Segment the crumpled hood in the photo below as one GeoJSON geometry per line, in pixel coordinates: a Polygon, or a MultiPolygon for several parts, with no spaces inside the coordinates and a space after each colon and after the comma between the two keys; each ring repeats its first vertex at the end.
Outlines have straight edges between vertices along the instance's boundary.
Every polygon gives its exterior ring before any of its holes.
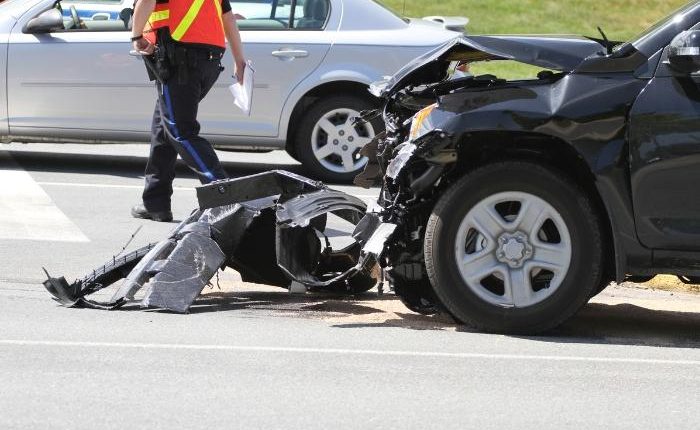
{"type": "Polygon", "coordinates": [[[450,61],[468,61],[472,62],[490,60],[512,60],[539,67],[566,72],[574,70],[582,61],[594,54],[603,52],[604,48],[596,41],[580,36],[540,36],[501,35],[497,36],[460,36],[425,54],[409,63],[392,77],[385,88],[384,94],[391,94],[410,84],[420,84],[426,73],[430,74],[436,71],[436,67],[442,70],[450,61]]]}

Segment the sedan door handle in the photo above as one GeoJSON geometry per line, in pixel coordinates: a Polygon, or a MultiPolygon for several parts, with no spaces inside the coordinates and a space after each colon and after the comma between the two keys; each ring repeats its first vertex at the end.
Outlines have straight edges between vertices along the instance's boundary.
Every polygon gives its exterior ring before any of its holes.
{"type": "Polygon", "coordinates": [[[285,50],[277,50],[272,52],[273,56],[284,59],[288,59],[304,57],[308,57],[309,54],[308,51],[302,50],[285,50]]]}

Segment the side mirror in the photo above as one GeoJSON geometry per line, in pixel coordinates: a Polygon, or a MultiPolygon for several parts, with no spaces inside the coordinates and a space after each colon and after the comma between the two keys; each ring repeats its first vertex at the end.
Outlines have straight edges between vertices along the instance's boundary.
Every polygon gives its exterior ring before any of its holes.
{"type": "Polygon", "coordinates": [[[50,9],[43,12],[29,21],[24,30],[25,33],[47,33],[59,30],[63,30],[64,26],[62,14],[58,9],[50,9]]]}
{"type": "Polygon", "coordinates": [[[676,36],[671,43],[669,48],[668,59],[670,66],[676,71],[685,74],[689,74],[700,71],[700,31],[693,30],[683,32],[676,36]]]}

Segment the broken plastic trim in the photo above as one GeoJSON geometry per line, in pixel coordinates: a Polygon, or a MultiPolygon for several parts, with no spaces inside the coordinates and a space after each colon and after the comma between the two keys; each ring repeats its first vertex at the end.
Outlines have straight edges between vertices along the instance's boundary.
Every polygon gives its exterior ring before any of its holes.
{"type": "Polygon", "coordinates": [[[371,271],[396,225],[381,223],[377,214],[366,214],[366,205],[360,199],[326,187],[321,183],[284,171],[273,171],[246,177],[215,182],[198,188],[199,209],[177,226],[165,240],[122,257],[113,258],[114,264],[103,265],[89,276],[70,284],[63,278],[50,278],[43,285],[64,306],[116,309],[133,299],[142,288],[145,292],[140,306],[161,308],[177,312],[186,312],[217,271],[227,265],[239,271],[243,280],[288,288],[293,280],[307,286],[337,290],[339,284],[351,292],[368,290],[376,283],[371,271]],[[321,232],[330,213],[354,225],[353,244],[335,251],[321,232]],[[115,283],[124,280],[110,301],[102,303],[85,297],[115,283]]]}

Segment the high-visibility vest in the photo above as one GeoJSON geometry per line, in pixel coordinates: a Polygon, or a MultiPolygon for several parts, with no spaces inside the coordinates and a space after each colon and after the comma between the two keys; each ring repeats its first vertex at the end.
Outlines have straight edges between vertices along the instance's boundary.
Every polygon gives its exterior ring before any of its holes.
{"type": "Polygon", "coordinates": [[[168,27],[171,38],[178,42],[209,45],[225,48],[226,44],[222,17],[221,0],[170,0],[163,2],[158,2],[153,12],[150,16],[144,35],[152,44],[156,44],[156,30],[168,27]]]}

